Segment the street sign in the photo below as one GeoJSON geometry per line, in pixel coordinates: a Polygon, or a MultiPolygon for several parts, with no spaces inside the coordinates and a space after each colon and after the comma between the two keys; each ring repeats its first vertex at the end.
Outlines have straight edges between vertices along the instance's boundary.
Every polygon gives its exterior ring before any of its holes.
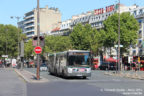
{"type": "MultiPolygon", "coordinates": [[[[114,47],[118,47],[118,45],[114,45],[114,47]]],[[[120,45],[120,47],[123,47],[123,45],[120,45]]]]}
{"type": "Polygon", "coordinates": [[[34,50],[36,54],[40,54],[42,52],[42,48],[39,46],[37,46],[37,48],[36,46],[34,50]]]}
{"type": "Polygon", "coordinates": [[[8,58],[8,55],[2,55],[2,57],[7,58],[8,58]]]}

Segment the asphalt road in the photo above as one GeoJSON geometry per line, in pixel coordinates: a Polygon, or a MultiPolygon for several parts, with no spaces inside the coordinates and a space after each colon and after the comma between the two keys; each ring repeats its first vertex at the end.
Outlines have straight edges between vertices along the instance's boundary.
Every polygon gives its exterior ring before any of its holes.
{"type": "MultiPolygon", "coordinates": [[[[65,79],[58,77],[56,77],[51,75],[50,76],[48,72],[40,72],[40,75],[49,80],[51,81],[47,83],[38,83],[40,84],[34,83],[28,83],[27,86],[27,96],[144,96],[144,81],[142,80],[138,80],[126,78],[112,76],[104,75],[104,72],[106,71],[93,71],[91,77],[86,79],[73,78],[69,79],[65,79]]],[[[35,73],[36,71],[36,69],[25,69],[35,73]]]]}

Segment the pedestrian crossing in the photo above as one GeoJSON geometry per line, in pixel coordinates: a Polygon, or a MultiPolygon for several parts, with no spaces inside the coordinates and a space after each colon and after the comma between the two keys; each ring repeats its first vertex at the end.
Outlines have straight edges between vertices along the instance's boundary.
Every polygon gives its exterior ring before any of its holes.
{"type": "Polygon", "coordinates": [[[11,68],[0,68],[0,73],[5,72],[10,72],[14,70],[11,68]]]}

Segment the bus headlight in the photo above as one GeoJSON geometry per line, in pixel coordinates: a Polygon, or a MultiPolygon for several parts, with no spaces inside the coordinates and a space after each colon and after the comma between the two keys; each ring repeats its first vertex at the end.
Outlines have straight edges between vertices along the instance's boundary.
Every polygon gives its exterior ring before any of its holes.
{"type": "Polygon", "coordinates": [[[72,73],[72,68],[68,68],[68,73],[72,73]]]}
{"type": "Polygon", "coordinates": [[[91,73],[91,68],[87,68],[87,73],[91,73]]]}

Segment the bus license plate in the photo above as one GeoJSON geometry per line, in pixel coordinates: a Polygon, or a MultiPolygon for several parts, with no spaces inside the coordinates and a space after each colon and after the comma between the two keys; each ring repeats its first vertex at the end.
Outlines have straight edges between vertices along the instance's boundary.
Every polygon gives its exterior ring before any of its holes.
{"type": "Polygon", "coordinates": [[[86,70],[84,69],[80,69],[80,72],[84,72],[86,70]]]}

